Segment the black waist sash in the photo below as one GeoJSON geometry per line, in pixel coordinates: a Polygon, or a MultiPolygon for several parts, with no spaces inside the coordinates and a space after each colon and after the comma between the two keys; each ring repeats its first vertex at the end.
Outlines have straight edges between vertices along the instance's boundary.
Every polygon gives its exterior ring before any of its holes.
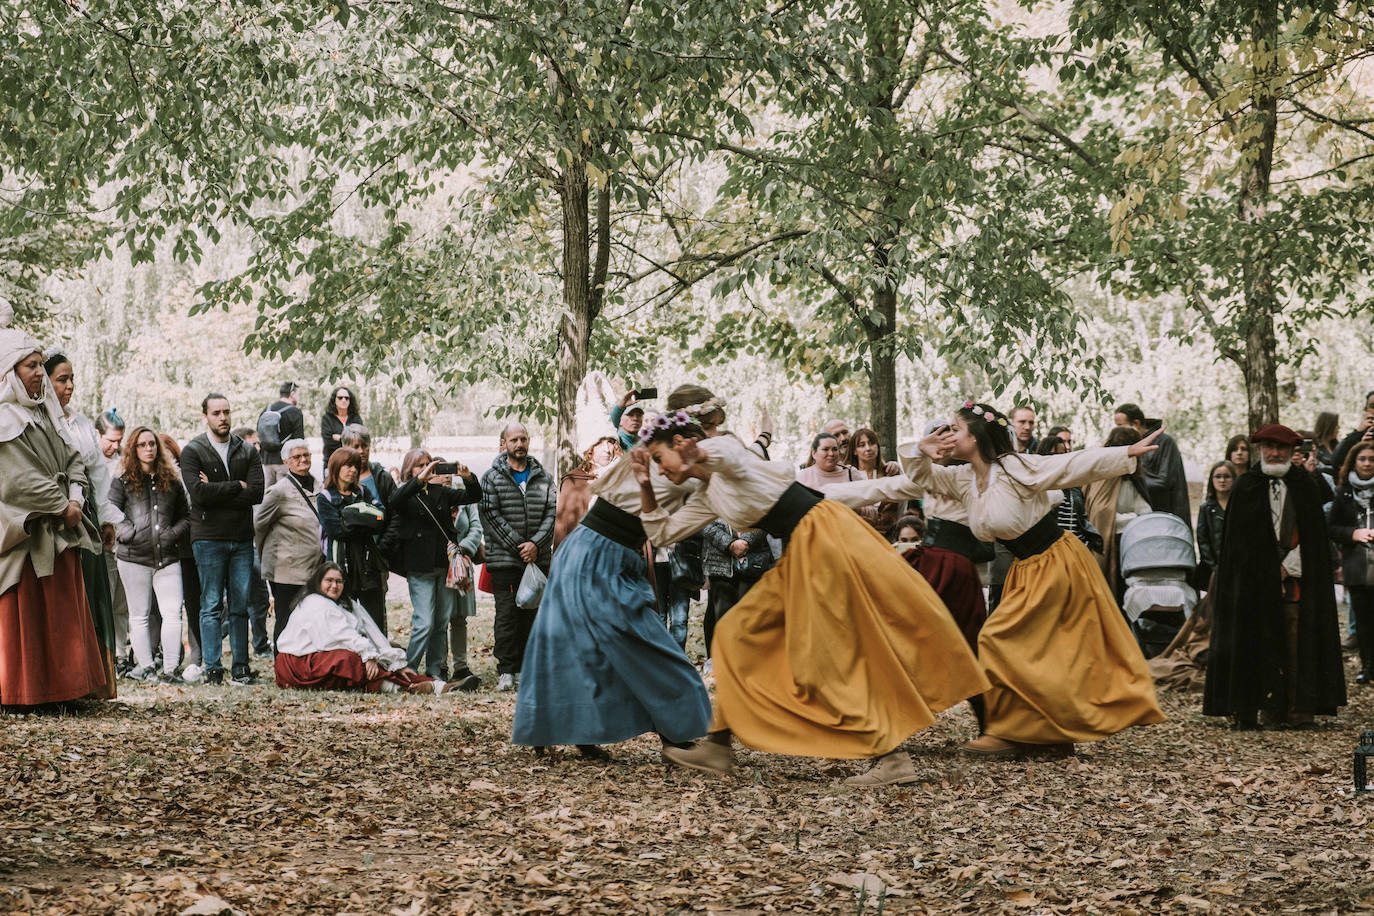
{"type": "Polygon", "coordinates": [[[942,518],[931,518],[929,522],[929,532],[924,542],[925,546],[949,550],[971,559],[981,543],[967,525],[942,518]]]}
{"type": "Polygon", "coordinates": [[[1018,559],[1026,559],[1044,552],[1055,543],[1064,533],[1056,521],[1057,510],[1053,510],[1020,536],[1010,539],[997,539],[1018,559]]]}
{"type": "Polygon", "coordinates": [[[646,539],[646,534],[639,517],[615,506],[605,499],[598,499],[581,519],[580,524],[631,550],[640,550],[646,539]]]}
{"type": "Polygon", "coordinates": [[[823,500],[822,493],[794,481],[784,492],[766,514],[753,526],[773,536],[785,540],[809,510],[823,500]]]}

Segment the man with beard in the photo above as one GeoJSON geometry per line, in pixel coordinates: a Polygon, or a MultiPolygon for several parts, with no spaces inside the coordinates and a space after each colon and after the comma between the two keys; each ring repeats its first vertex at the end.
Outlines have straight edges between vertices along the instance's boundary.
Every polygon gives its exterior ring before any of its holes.
{"type": "Polygon", "coordinates": [[[550,567],[554,524],[556,516],[555,484],[553,479],[529,453],[530,435],[521,423],[510,423],[501,434],[501,452],[481,479],[482,497],[479,509],[486,547],[486,566],[490,574],[495,607],[494,650],[497,660],[498,690],[515,689],[536,610],[517,607],[515,594],[527,565],[534,564],[547,576],[550,567]]]}
{"type": "Polygon", "coordinates": [[[1235,729],[1257,728],[1259,713],[1270,727],[1307,727],[1316,715],[1334,715],[1346,698],[1328,538],[1320,491],[1313,474],[1292,462],[1301,439],[1292,429],[1275,423],[1258,430],[1251,436],[1262,462],[1236,481],[1227,509],[1224,536],[1216,574],[1216,596],[1203,708],[1204,715],[1231,716],[1235,729]]]}

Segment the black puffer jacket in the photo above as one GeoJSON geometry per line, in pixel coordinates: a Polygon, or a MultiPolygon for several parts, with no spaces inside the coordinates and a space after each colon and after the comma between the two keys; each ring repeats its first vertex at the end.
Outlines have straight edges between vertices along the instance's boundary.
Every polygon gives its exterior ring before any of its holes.
{"type": "Polygon", "coordinates": [[[518,553],[519,544],[529,541],[538,547],[538,565],[543,569],[548,569],[551,558],[556,505],[555,483],[539,462],[531,457],[528,461],[531,472],[523,492],[513,478],[506,456],[503,452],[493,462],[481,479],[480,515],[484,531],[488,568],[520,569],[525,565],[518,553]]]}
{"type": "Polygon", "coordinates": [[[169,491],[154,491],[152,475],[144,477],[140,495],[132,493],[122,477],[112,481],[109,501],[124,513],[126,520],[117,527],[115,553],[118,559],[159,570],[179,561],[181,543],[190,530],[189,505],[186,493],[179,481],[174,481],[169,491]]]}

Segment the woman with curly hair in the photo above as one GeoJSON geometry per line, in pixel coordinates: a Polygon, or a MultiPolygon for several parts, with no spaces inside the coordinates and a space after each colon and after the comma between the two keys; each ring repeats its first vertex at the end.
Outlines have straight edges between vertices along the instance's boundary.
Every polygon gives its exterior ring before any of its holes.
{"type": "Polygon", "coordinates": [[[330,458],[335,451],[342,446],[342,434],[346,426],[362,424],[357,398],[349,387],[338,386],[331,393],[321,419],[322,459],[327,466],[330,458]]]}
{"type": "Polygon", "coordinates": [[[111,484],[111,501],[125,517],[117,527],[115,552],[130,611],[130,638],[137,663],[129,677],[148,681],[156,677],[166,683],[180,683],[177,668],[181,652],[181,607],[183,594],[179,544],[190,528],[188,496],[157,434],[145,425],[130,431],[120,474],[111,484]],[[164,670],[156,672],[148,615],[155,595],[161,617],[160,638],[164,670]]]}
{"type": "Polygon", "coordinates": [[[590,484],[623,454],[618,436],[604,435],[597,439],[583,451],[579,465],[562,478],[558,493],[553,543],[555,551],[564,539],[574,530],[591,503],[590,484]]]}

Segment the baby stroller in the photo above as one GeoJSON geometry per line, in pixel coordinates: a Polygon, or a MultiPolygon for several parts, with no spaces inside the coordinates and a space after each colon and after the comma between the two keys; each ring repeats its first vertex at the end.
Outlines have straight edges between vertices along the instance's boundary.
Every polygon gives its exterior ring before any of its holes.
{"type": "Polygon", "coordinates": [[[1129,523],[1122,532],[1120,546],[1120,568],[1126,584],[1122,607],[1145,657],[1154,657],[1166,648],[1192,613],[1198,599],[1197,593],[1190,584],[1196,564],[1191,530],[1183,519],[1167,512],[1151,512],[1140,515],[1129,523]]]}

